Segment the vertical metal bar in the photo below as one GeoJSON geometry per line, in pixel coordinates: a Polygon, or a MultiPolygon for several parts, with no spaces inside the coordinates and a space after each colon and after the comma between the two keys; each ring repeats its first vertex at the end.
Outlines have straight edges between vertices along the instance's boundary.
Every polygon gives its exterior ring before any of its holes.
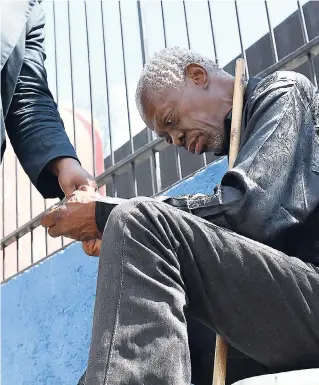
{"type": "Polygon", "coordinates": [[[157,152],[155,153],[156,163],[156,167],[155,172],[156,178],[157,190],[159,193],[162,189],[161,174],[160,160],[160,156],[159,152],[157,152]]]}
{"type": "MultiPolygon", "coordinates": [[[[46,228],[44,229],[45,235],[45,255],[48,255],[48,232],[46,228]]],[[[47,208],[47,204],[46,199],[43,199],[44,203],[44,209],[46,212],[47,208]]]]}
{"type": "Polygon", "coordinates": [[[234,0],[234,2],[236,14],[237,23],[239,36],[241,49],[242,52],[242,56],[245,61],[246,73],[246,77],[249,78],[249,73],[247,61],[245,49],[244,49],[242,36],[241,29],[240,19],[238,9],[237,0],[234,0]]]}
{"type": "Polygon", "coordinates": [[[298,7],[298,11],[301,27],[304,43],[305,43],[309,42],[309,38],[305,21],[304,14],[302,7],[300,4],[300,1],[298,0],[297,3],[298,7]]]}
{"type": "Polygon", "coordinates": [[[55,60],[55,70],[56,94],[56,101],[58,105],[59,100],[58,81],[58,72],[57,67],[58,69],[57,58],[57,45],[56,26],[56,17],[55,0],[52,0],[53,8],[53,30],[54,44],[54,48],[55,56],[54,54],[55,60]]]}
{"type": "MultiPolygon", "coordinates": [[[[152,155],[150,159],[151,169],[152,187],[152,195],[156,194],[159,190],[159,187],[158,182],[156,168],[157,170],[156,157],[156,153],[153,149],[152,151],[152,155]]],[[[151,137],[151,136],[148,128],[147,127],[149,138],[151,137]]],[[[153,139],[149,139],[150,142],[153,139]]]]}
{"type": "MultiPolygon", "coordinates": [[[[34,261],[33,254],[33,229],[31,229],[30,234],[30,238],[31,256],[31,263],[32,265],[34,261]]],[[[33,216],[32,198],[31,183],[30,184],[30,220],[32,220],[33,216]]],[[[63,241],[61,236],[62,244],[63,246],[63,241]]]]}
{"type": "Polygon", "coordinates": [[[140,39],[141,51],[143,67],[145,65],[146,59],[145,49],[144,42],[144,34],[142,18],[142,13],[141,8],[140,1],[137,1],[137,7],[139,26],[140,39]]]}
{"type": "Polygon", "coordinates": [[[161,9],[162,23],[163,29],[164,45],[166,49],[167,46],[166,29],[165,24],[165,19],[163,6],[163,2],[162,0],[160,1],[161,9]]]}
{"type": "Polygon", "coordinates": [[[2,280],[6,279],[5,278],[5,252],[6,248],[3,248],[2,253],[2,280]]]}
{"type": "MultiPolygon", "coordinates": [[[[4,236],[5,216],[4,214],[5,206],[5,192],[4,175],[4,171],[5,161],[3,158],[2,165],[2,239],[4,236]]],[[[3,257],[2,255],[3,261],[2,259],[3,270],[2,268],[3,279],[5,279],[5,252],[6,248],[4,246],[3,251],[3,257]]]]}
{"type": "Polygon", "coordinates": [[[115,176],[113,173],[112,178],[113,191],[114,197],[117,197],[118,196],[117,191],[115,176]]]}
{"type": "Polygon", "coordinates": [[[180,155],[178,151],[178,147],[175,147],[176,155],[176,163],[178,179],[181,180],[182,178],[181,163],[180,159],[180,155]]]}
{"type": "MultiPolygon", "coordinates": [[[[131,127],[130,112],[128,96],[127,79],[126,71],[125,50],[124,44],[123,27],[122,18],[121,3],[120,1],[118,2],[119,8],[120,27],[121,35],[122,50],[124,77],[125,88],[126,94],[126,100],[128,119],[128,123],[130,142],[131,152],[134,153],[134,144],[131,127]]],[[[134,196],[138,195],[136,179],[135,170],[135,165],[133,161],[131,164],[132,171],[133,185],[134,196]]]]}
{"type": "Polygon", "coordinates": [[[188,44],[188,48],[191,49],[191,46],[189,32],[188,25],[187,12],[186,7],[185,0],[183,0],[183,5],[184,17],[186,29],[187,40],[188,44]]]}
{"type": "Polygon", "coordinates": [[[87,9],[87,4],[86,0],[84,0],[85,22],[86,30],[87,50],[88,66],[89,88],[90,105],[91,121],[91,126],[92,144],[93,166],[93,172],[94,178],[96,175],[96,162],[95,153],[96,155],[95,146],[95,138],[94,125],[93,110],[92,89],[91,68],[91,60],[90,55],[91,57],[89,38],[88,28],[87,9]]]}
{"type": "MultiPolygon", "coordinates": [[[[142,16],[141,4],[140,1],[137,1],[137,7],[139,26],[140,37],[141,51],[143,68],[146,62],[146,57],[144,41],[144,34],[142,16]]],[[[153,150],[150,159],[151,175],[152,191],[152,195],[156,194],[158,191],[158,187],[156,175],[156,162],[155,153],[153,150]]],[[[152,132],[150,129],[146,128],[147,132],[147,141],[150,142],[153,140],[152,132]]]]}
{"type": "MultiPolygon", "coordinates": [[[[174,148],[175,152],[176,168],[179,181],[180,180],[182,179],[181,164],[180,159],[180,155],[178,149],[179,148],[175,146],[174,148]]],[[[161,3],[161,12],[162,18],[163,32],[165,48],[167,47],[166,27],[165,24],[165,17],[164,13],[163,4],[162,0],[161,0],[160,5],[161,3]]]]}
{"type": "MultiPolygon", "coordinates": [[[[156,168],[156,174],[158,190],[161,191],[162,189],[162,185],[160,167],[160,153],[158,152],[155,154],[157,162],[156,163],[157,167],[156,168]]],[[[164,45],[164,47],[167,47],[167,41],[165,24],[165,20],[164,13],[163,4],[162,0],[160,1],[161,9],[161,14],[163,31],[164,45]]]]}
{"type": "MultiPolygon", "coordinates": [[[[53,7],[53,31],[55,54],[55,70],[56,90],[56,101],[58,105],[59,103],[59,95],[58,84],[58,80],[57,51],[57,46],[56,25],[56,15],[55,4],[55,0],[52,1],[53,7]]],[[[31,230],[31,248],[32,246],[31,253],[31,261],[33,264],[33,230],[31,230]]],[[[31,192],[32,186],[30,181],[30,209],[32,206],[32,190],[31,192]]],[[[64,244],[64,238],[65,237],[61,236],[61,245],[63,248],[64,244]]],[[[47,230],[45,230],[46,232],[46,236],[47,234],[47,230]]]]}
{"type": "MultiPolygon", "coordinates": [[[[16,188],[16,194],[15,198],[16,202],[16,228],[20,227],[19,226],[19,220],[18,201],[18,162],[16,157],[15,160],[15,170],[16,188]]],[[[16,242],[17,260],[17,272],[19,272],[19,240],[17,237],[16,242]]]]}
{"type": "MultiPolygon", "coordinates": [[[[303,9],[301,5],[299,0],[297,1],[299,18],[301,26],[301,27],[304,43],[308,43],[309,42],[309,38],[305,20],[303,9]]],[[[311,77],[314,84],[317,88],[318,84],[315,69],[312,56],[311,53],[308,53],[308,63],[311,77]]]]}
{"type": "MultiPolygon", "coordinates": [[[[109,92],[108,80],[107,67],[107,56],[106,49],[105,32],[104,15],[103,0],[101,0],[100,5],[101,3],[101,10],[102,30],[103,38],[104,60],[105,79],[106,95],[106,101],[108,113],[108,131],[110,146],[110,151],[111,165],[113,166],[115,162],[114,158],[113,141],[111,125],[110,111],[109,92]]],[[[117,196],[117,193],[115,177],[116,176],[112,175],[112,184],[114,195],[115,196],[117,196]]]]}
{"type": "MultiPolygon", "coordinates": [[[[46,228],[44,229],[45,233],[45,254],[47,257],[48,253],[48,232],[46,228]]],[[[45,198],[44,200],[44,208],[46,212],[47,209],[47,204],[45,198]]]]}
{"type": "Polygon", "coordinates": [[[126,66],[125,53],[124,44],[123,27],[122,18],[121,3],[122,2],[118,1],[119,8],[120,28],[121,35],[122,53],[123,66],[124,78],[126,94],[126,100],[128,115],[128,122],[129,134],[131,151],[133,154],[134,150],[134,145],[131,128],[130,119],[130,115],[128,99],[127,81],[126,70],[126,66]]]}
{"type": "MultiPolygon", "coordinates": [[[[213,44],[214,54],[215,63],[218,65],[219,65],[219,60],[218,56],[216,40],[214,31],[214,27],[213,22],[211,8],[210,0],[207,0],[207,4],[208,8],[210,23],[211,31],[213,44]]],[[[207,159],[207,154],[206,156],[206,161],[207,159]]]]}
{"type": "Polygon", "coordinates": [[[174,146],[175,154],[176,167],[178,179],[181,180],[182,178],[181,164],[179,151],[178,147],[174,146]]]}
{"type": "MultiPolygon", "coordinates": [[[[183,0],[183,5],[184,15],[186,30],[188,44],[188,48],[191,49],[191,45],[190,41],[189,30],[188,25],[187,12],[185,1],[183,0]]],[[[207,165],[207,156],[205,152],[202,156],[202,159],[203,167],[206,167],[207,165]]]]}
{"type": "Polygon", "coordinates": [[[273,59],[275,63],[278,62],[278,53],[273,29],[271,23],[269,11],[268,7],[267,0],[264,1],[266,13],[269,31],[269,33],[271,44],[273,59]]]}
{"type": "Polygon", "coordinates": [[[311,54],[312,53],[308,53],[309,64],[311,77],[314,85],[316,86],[314,87],[318,87],[318,82],[314,65],[313,58],[311,54]]]}
{"type": "Polygon", "coordinates": [[[70,11],[70,7],[69,0],[67,0],[67,5],[68,25],[69,45],[70,66],[71,86],[71,95],[72,111],[73,127],[74,145],[75,151],[77,147],[76,142],[76,136],[75,117],[75,113],[74,108],[75,110],[74,93],[74,83],[73,70],[72,49],[71,32],[70,11]]]}
{"type": "Polygon", "coordinates": [[[214,32],[214,28],[213,23],[211,9],[210,1],[208,0],[207,1],[208,9],[210,21],[211,30],[213,42],[214,51],[215,61],[218,66],[218,59],[217,48],[215,36],[214,32]]]}

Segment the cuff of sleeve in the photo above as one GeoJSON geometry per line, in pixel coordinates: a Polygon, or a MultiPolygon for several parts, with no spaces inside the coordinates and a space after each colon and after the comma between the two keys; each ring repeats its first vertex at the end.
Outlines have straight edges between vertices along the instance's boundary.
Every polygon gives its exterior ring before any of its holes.
{"type": "Polygon", "coordinates": [[[29,157],[29,161],[25,170],[29,176],[31,181],[41,194],[45,198],[57,198],[64,199],[64,194],[60,187],[58,182],[58,178],[52,173],[46,169],[47,164],[51,161],[59,157],[66,157],[73,158],[78,160],[76,153],[72,146],[66,146],[65,143],[54,143],[56,144],[53,148],[48,151],[43,147],[42,154],[38,153],[36,157],[29,157]]]}
{"type": "Polygon", "coordinates": [[[106,223],[111,212],[114,207],[113,205],[113,207],[110,205],[103,202],[98,201],[96,202],[95,211],[96,225],[101,234],[103,234],[106,223]]]}
{"type": "Polygon", "coordinates": [[[95,211],[95,215],[96,223],[97,227],[101,234],[103,234],[108,218],[112,210],[118,205],[125,201],[125,199],[112,197],[101,197],[101,200],[96,202],[95,211]]]}

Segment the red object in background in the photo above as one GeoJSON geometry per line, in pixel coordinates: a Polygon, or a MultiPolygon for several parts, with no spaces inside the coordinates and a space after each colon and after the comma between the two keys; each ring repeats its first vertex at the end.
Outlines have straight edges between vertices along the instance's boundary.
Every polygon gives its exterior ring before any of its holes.
{"type": "MultiPolygon", "coordinates": [[[[76,136],[76,141],[77,151],[82,151],[82,144],[83,142],[77,133],[77,128],[79,124],[84,127],[88,135],[89,133],[89,138],[92,151],[91,156],[93,160],[93,151],[92,128],[92,124],[90,116],[86,111],[79,110],[75,110],[74,113],[76,136]]],[[[94,133],[95,155],[95,164],[96,176],[101,174],[104,170],[103,144],[102,139],[100,133],[100,129],[97,121],[93,121],[94,129],[94,133]]],[[[69,137],[73,139],[74,133],[69,131],[74,128],[69,125],[66,128],[69,137]]],[[[66,108],[63,110],[69,112],[72,116],[72,109],[66,108]]],[[[78,154],[79,158],[81,155],[85,156],[85,150],[82,155],[78,154]]],[[[93,175],[93,161],[92,166],[91,172],[93,175]]],[[[62,119],[67,117],[63,117],[61,112],[62,119]]],[[[85,146],[85,140],[84,143],[85,146]]]]}
{"type": "MultiPolygon", "coordinates": [[[[74,121],[76,137],[75,139],[76,151],[83,167],[94,176],[93,163],[93,149],[92,126],[91,116],[89,112],[79,109],[74,109],[74,121]]],[[[96,176],[100,175],[104,170],[103,142],[101,137],[100,128],[97,120],[93,120],[94,131],[95,171],[96,176]]],[[[74,143],[73,116],[71,108],[63,108],[59,111],[64,122],[66,131],[73,145],[74,143]]],[[[103,195],[105,195],[105,187],[101,187],[99,192],[103,195]]]]}

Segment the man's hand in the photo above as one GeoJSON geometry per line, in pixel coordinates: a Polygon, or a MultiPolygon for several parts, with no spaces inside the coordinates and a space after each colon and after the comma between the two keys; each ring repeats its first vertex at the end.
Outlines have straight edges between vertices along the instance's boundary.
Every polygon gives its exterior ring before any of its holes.
{"type": "Polygon", "coordinates": [[[57,158],[52,161],[48,166],[50,171],[57,176],[60,186],[64,193],[67,198],[71,196],[74,191],[79,190],[91,192],[97,191],[97,185],[93,177],[84,169],[82,167],[76,159],[70,158],[57,158]]]}
{"type": "MultiPolygon", "coordinates": [[[[49,235],[53,237],[64,236],[80,241],[89,241],[97,239],[101,239],[102,234],[99,231],[96,224],[95,215],[95,202],[99,200],[100,195],[94,192],[84,191],[75,191],[65,204],[55,207],[50,211],[44,214],[42,218],[41,223],[44,227],[48,228],[49,235]]],[[[97,251],[90,242],[91,245],[92,253],[97,251]]]]}

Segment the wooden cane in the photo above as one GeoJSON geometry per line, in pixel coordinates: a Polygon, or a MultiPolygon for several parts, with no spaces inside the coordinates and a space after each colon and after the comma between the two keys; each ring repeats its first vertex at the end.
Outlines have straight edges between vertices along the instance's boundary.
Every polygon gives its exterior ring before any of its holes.
{"type": "MultiPolygon", "coordinates": [[[[245,86],[245,60],[240,58],[236,62],[235,75],[233,99],[232,115],[231,128],[229,158],[229,168],[230,170],[233,166],[239,150],[242,116],[243,105],[245,86]]],[[[227,343],[221,335],[216,335],[215,355],[214,362],[213,385],[225,385],[227,357],[227,343]]]]}

